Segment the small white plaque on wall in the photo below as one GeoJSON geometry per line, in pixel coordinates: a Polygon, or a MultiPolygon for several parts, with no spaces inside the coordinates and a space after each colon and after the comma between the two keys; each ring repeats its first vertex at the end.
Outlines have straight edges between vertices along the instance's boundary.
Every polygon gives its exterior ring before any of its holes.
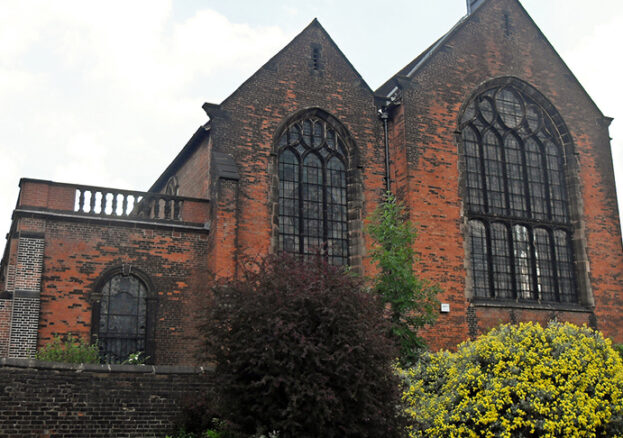
{"type": "Polygon", "coordinates": [[[450,311],[450,304],[448,303],[441,303],[441,313],[449,313],[450,311]]]}

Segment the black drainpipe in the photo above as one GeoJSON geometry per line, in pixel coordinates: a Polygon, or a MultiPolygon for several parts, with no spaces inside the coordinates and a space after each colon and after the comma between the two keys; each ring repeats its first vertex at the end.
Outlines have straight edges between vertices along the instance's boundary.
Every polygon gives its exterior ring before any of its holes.
{"type": "Polygon", "coordinates": [[[389,114],[387,106],[383,106],[378,110],[378,114],[379,118],[383,121],[384,133],[385,160],[385,169],[386,189],[387,193],[391,191],[390,178],[390,159],[389,155],[388,132],[388,122],[389,114]]]}

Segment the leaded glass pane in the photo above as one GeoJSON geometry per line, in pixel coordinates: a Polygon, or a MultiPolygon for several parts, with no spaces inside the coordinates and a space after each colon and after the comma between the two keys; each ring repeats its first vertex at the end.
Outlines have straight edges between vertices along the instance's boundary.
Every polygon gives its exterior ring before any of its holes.
{"type": "Polygon", "coordinates": [[[545,147],[547,170],[547,174],[549,182],[549,188],[552,220],[558,222],[568,222],[568,218],[566,194],[562,169],[562,165],[558,148],[550,142],[546,142],[545,147]]]}
{"type": "Polygon", "coordinates": [[[306,255],[324,254],[332,264],[341,265],[348,263],[348,247],[347,188],[344,144],[334,129],[321,119],[310,118],[294,124],[287,131],[289,136],[293,128],[301,126],[302,132],[301,140],[296,145],[296,152],[305,158],[301,161],[293,151],[287,148],[281,150],[279,156],[279,249],[306,255]]]}
{"type": "Polygon", "coordinates": [[[495,102],[497,111],[503,123],[509,128],[513,129],[519,127],[523,119],[523,110],[521,101],[514,91],[509,88],[505,88],[497,92],[495,102]]]}
{"type": "Polygon", "coordinates": [[[509,198],[510,210],[510,216],[519,217],[527,217],[528,215],[525,188],[523,170],[523,161],[522,154],[519,142],[516,137],[512,135],[508,135],[505,139],[505,151],[509,198]]]}
{"type": "Polygon", "coordinates": [[[573,302],[577,301],[573,270],[571,246],[570,238],[566,231],[560,230],[554,230],[555,254],[559,288],[559,299],[563,302],[573,302]]]}
{"type": "Polygon", "coordinates": [[[483,141],[484,164],[485,174],[485,179],[487,190],[488,212],[495,214],[506,214],[506,200],[504,178],[504,167],[501,144],[497,136],[490,131],[485,134],[483,141]]]}
{"type": "Polygon", "coordinates": [[[536,105],[531,104],[526,106],[526,120],[529,128],[531,132],[537,132],[539,129],[541,123],[540,110],[536,105]]]}
{"type": "Polygon", "coordinates": [[[537,277],[537,291],[540,299],[544,301],[556,301],[555,278],[555,274],[553,268],[553,260],[552,249],[549,232],[541,227],[534,230],[534,241],[537,277]]]}
{"type": "Polygon", "coordinates": [[[328,161],[327,170],[327,214],[328,234],[327,238],[328,246],[328,255],[333,264],[343,264],[344,259],[347,255],[348,240],[347,229],[346,173],[343,163],[336,156],[328,161]]]}
{"type": "Polygon", "coordinates": [[[569,217],[563,152],[560,136],[547,111],[512,85],[486,90],[468,104],[460,122],[464,157],[465,202],[467,214],[472,217],[469,228],[475,296],[508,299],[577,302],[574,279],[573,254],[569,240],[571,225],[569,217]],[[488,273],[485,287],[484,271],[488,273]]]}
{"type": "Polygon", "coordinates": [[[526,141],[526,164],[531,211],[533,219],[548,219],[545,177],[545,173],[543,167],[543,157],[539,146],[533,138],[526,141]]]}
{"type": "Polygon", "coordinates": [[[494,118],[494,114],[493,105],[490,99],[486,98],[482,98],[482,99],[479,103],[478,109],[483,120],[488,123],[492,123],[494,118]]]}
{"type": "Polygon", "coordinates": [[[318,253],[321,249],[323,233],[323,185],[322,164],[319,157],[314,154],[310,154],[304,159],[303,172],[303,233],[304,239],[303,254],[313,254],[318,253]]]}
{"type": "Polygon", "coordinates": [[[498,298],[513,298],[512,269],[512,260],[509,247],[509,232],[507,226],[501,223],[492,223],[490,233],[492,261],[493,280],[495,295],[498,298]]]}
{"type": "Polygon", "coordinates": [[[100,315],[98,339],[102,361],[109,363],[118,363],[127,359],[129,354],[144,351],[145,347],[146,319],[146,289],[144,285],[137,277],[131,276],[116,275],[107,282],[102,289],[102,297],[100,303],[100,315]]]}
{"type": "Polygon", "coordinates": [[[468,126],[463,133],[463,141],[465,158],[466,170],[467,193],[468,205],[471,211],[476,212],[485,212],[485,208],[481,167],[481,163],[479,147],[477,138],[472,128],[468,126]]]}
{"type": "Polygon", "coordinates": [[[290,150],[286,150],[281,153],[279,163],[279,249],[283,251],[294,252],[298,252],[299,248],[299,224],[300,220],[299,213],[299,161],[296,155],[290,150]]]}
{"type": "Polygon", "coordinates": [[[475,220],[469,220],[470,246],[472,265],[472,277],[474,290],[474,294],[479,297],[490,297],[487,240],[485,225],[481,221],[475,220]]]}
{"type": "Polygon", "coordinates": [[[515,269],[515,282],[518,298],[525,299],[534,299],[533,290],[533,284],[532,261],[530,239],[528,230],[525,226],[515,225],[513,229],[514,265],[515,269]]]}

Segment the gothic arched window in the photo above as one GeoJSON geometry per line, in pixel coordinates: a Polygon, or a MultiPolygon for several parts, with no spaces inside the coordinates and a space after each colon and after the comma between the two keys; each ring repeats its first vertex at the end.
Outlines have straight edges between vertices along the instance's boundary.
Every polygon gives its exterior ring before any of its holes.
{"type": "Polygon", "coordinates": [[[93,333],[99,343],[101,360],[106,363],[120,363],[127,359],[130,354],[141,352],[151,355],[148,339],[150,334],[148,316],[153,306],[148,299],[148,290],[146,284],[138,276],[116,273],[108,278],[97,292],[98,299],[94,305],[92,328],[93,333]]]}
{"type": "Polygon", "coordinates": [[[319,251],[327,256],[330,263],[337,265],[345,265],[349,262],[347,180],[347,153],[344,141],[337,129],[324,119],[312,116],[289,123],[278,140],[279,212],[279,250],[308,255],[315,254],[319,251]]]}
{"type": "Polygon", "coordinates": [[[562,135],[552,119],[553,106],[549,105],[549,112],[526,93],[526,83],[508,81],[503,85],[488,89],[474,97],[468,104],[462,116],[460,126],[464,163],[465,209],[468,219],[468,235],[473,293],[476,298],[522,300],[546,302],[578,302],[575,277],[573,249],[571,241],[572,229],[568,208],[562,135]]]}

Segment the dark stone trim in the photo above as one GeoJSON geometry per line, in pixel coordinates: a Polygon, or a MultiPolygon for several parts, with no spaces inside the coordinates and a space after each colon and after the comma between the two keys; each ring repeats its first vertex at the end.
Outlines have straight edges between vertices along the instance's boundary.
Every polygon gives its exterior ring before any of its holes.
{"type": "Polygon", "coordinates": [[[555,302],[549,303],[506,300],[498,300],[478,298],[474,298],[470,301],[472,306],[486,308],[484,307],[499,308],[510,308],[532,310],[542,310],[547,311],[588,313],[592,313],[593,309],[579,304],[555,302]]]}
{"type": "Polygon", "coordinates": [[[213,154],[213,167],[216,175],[221,179],[227,179],[237,181],[241,180],[239,175],[238,166],[231,155],[222,152],[214,151],[213,154]]]}
{"type": "Polygon", "coordinates": [[[125,373],[148,374],[158,374],[162,375],[173,374],[206,374],[215,372],[215,365],[211,364],[196,367],[190,366],[158,365],[121,365],[107,364],[103,365],[97,364],[74,364],[68,363],[43,361],[32,359],[18,359],[0,358],[0,368],[5,367],[18,368],[41,369],[63,370],[74,371],[77,373],[85,372],[100,373],[125,373]]]}
{"type": "Polygon", "coordinates": [[[147,220],[130,219],[122,217],[106,216],[102,217],[98,216],[84,215],[77,213],[69,213],[43,209],[32,208],[26,209],[18,208],[13,211],[13,220],[22,217],[40,217],[52,219],[63,219],[77,221],[87,221],[102,222],[108,225],[130,225],[136,228],[140,227],[151,228],[167,228],[185,231],[206,232],[210,231],[208,221],[203,224],[184,222],[171,223],[170,221],[162,220],[147,220]]]}
{"type": "Polygon", "coordinates": [[[39,299],[40,297],[40,292],[38,291],[15,290],[13,294],[13,298],[20,298],[39,299]]]}
{"type": "Polygon", "coordinates": [[[0,293],[0,300],[12,300],[13,296],[11,292],[9,291],[3,291],[1,292],[0,293]]]}
{"type": "Polygon", "coordinates": [[[19,231],[14,233],[12,237],[15,238],[23,238],[40,239],[44,239],[45,237],[45,233],[41,232],[25,231],[19,231]]]}

